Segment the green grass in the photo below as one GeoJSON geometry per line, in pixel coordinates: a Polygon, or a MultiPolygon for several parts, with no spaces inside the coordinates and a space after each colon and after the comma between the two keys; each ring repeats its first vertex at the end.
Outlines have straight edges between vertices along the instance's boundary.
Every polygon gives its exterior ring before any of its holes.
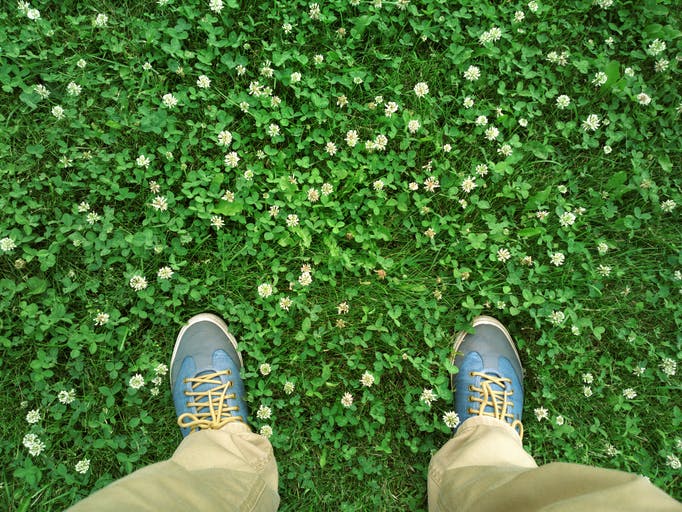
{"type": "Polygon", "coordinates": [[[677,499],[682,499],[680,371],[671,371],[682,355],[681,91],[682,32],[675,1],[618,1],[608,8],[589,2],[541,2],[535,12],[525,3],[410,1],[404,10],[395,2],[320,1],[321,19],[311,19],[309,2],[225,2],[221,13],[211,12],[208,1],[172,0],[165,6],[147,2],[33,2],[41,15],[12,7],[0,13],[0,304],[0,452],[2,456],[0,503],[7,510],[60,510],[137,468],[169,457],[180,441],[166,375],[154,385],[158,363],[168,364],[177,329],[193,314],[211,310],[225,317],[240,343],[245,361],[244,376],[255,430],[269,424],[279,465],[282,510],[425,510],[429,457],[451,437],[442,415],[453,409],[448,376],[452,337],[480,313],[502,318],[517,340],[526,371],[525,445],[539,463],[561,460],[642,473],[677,499]],[[34,456],[22,442],[32,432],[45,446],[34,456]],[[499,41],[480,44],[479,37],[494,26],[502,29],[499,41]],[[134,275],[144,276],[149,286],[136,292],[128,283],[134,275]],[[419,399],[424,389],[433,389],[439,398],[430,406],[419,399]],[[593,131],[582,127],[589,114],[599,115],[600,127],[593,131]],[[380,134],[388,139],[383,151],[365,147],[380,134]],[[216,137],[225,129],[234,136],[229,146],[219,147],[216,137]],[[254,415],[260,405],[272,407],[272,417],[261,421],[254,415]],[[248,92],[254,81],[272,90],[259,97],[248,92]],[[60,404],[58,392],[74,389],[75,401],[60,404]],[[312,284],[299,284],[303,265],[310,265],[312,284]],[[419,98],[413,90],[418,81],[428,83],[429,93],[419,98]],[[348,130],[357,130],[359,143],[351,148],[345,141],[348,130]],[[274,294],[260,298],[257,289],[263,282],[273,286],[274,294]],[[241,159],[233,169],[223,157],[234,150],[241,159]],[[470,65],[480,68],[477,81],[463,78],[470,65]],[[135,391],[128,382],[139,373],[146,385],[135,391]],[[359,383],[364,371],[376,378],[372,388],[359,383]],[[168,109],[161,98],[170,92],[179,103],[168,109]],[[166,199],[167,210],[151,207],[157,195],[166,199]],[[165,265],[175,272],[169,280],[156,277],[165,265]],[[439,186],[430,193],[423,183],[433,175],[439,186]],[[491,125],[500,130],[496,141],[484,137],[491,125]],[[75,464],[89,458],[90,468],[81,475],[75,464]],[[355,398],[350,409],[340,403],[347,391],[355,398]],[[29,425],[26,415],[39,409],[40,421],[29,425]],[[390,118],[383,111],[388,101],[399,106],[390,118]],[[570,211],[575,223],[562,226],[560,216],[570,211]],[[560,94],[571,97],[566,109],[556,106],[560,94]],[[197,86],[200,74],[211,79],[208,89],[197,86]],[[102,326],[93,321],[100,311],[110,316],[102,326]],[[598,71],[607,74],[602,86],[592,83],[598,71]],[[461,186],[470,176],[477,186],[468,192],[461,186]],[[94,26],[98,13],[109,16],[104,26],[94,26]],[[288,312],[278,305],[287,296],[293,302],[288,312]],[[415,134],[407,129],[411,119],[421,123],[415,134]],[[80,95],[69,94],[69,82],[81,87],[80,95]],[[148,168],[135,162],[141,154],[150,159],[148,168]],[[290,396],[282,388],[288,380],[296,385],[290,396]],[[273,368],[266,377],[258,369],[264,362],[273,368]],[[287,226],[287,216],[296,214],[298,226],[287,226]],[[213,216],[222,216],[222,228],[212,226],[213,216]],[[259,73],[268,61],[273,77],[259,73]],[[43,99],[38,84],[51,92],[43,99]]]}

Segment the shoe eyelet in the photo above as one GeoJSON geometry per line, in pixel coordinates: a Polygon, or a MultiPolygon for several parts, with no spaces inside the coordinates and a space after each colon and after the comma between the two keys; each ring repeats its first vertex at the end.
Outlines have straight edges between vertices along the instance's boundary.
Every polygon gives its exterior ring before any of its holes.
{"type": "Polygon", "coordinates": [[[474,377],[474,372],[469,372],[469,375],[472,377],[474,377]]]}
{"type": "Polygon", "coordinates": [[[471,397],[468,397],[468,401],[470,402],[474,402],[474,401],[473,397],[469,396],[471,397]]]}
{"type": "Polygon", "coordinates": [[[469,385],[468,387],[469,391],[474,391],[473,385],[469,385]]]}

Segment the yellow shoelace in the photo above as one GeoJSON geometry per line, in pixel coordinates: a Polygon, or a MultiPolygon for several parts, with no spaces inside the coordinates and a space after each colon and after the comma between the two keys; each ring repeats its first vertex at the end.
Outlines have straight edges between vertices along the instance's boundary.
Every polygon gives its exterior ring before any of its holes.
{"type": "Polygon", "coordinates": [[[470,397],[470,401],[480,403],[478,410],[471,408],[467,409],[470,414],[477,414],[483,416],[490,416],[510,424],[512,428],[516,429],[522,439],[523,437],[523,425],[519,420],[515,420],[513,415],[508,409],[513,406],[513,401],[509,398],[514,392],[507,388],[512,382],[510,378],[498,377],[480,372],[470,372],[471,377],[481,377],[481,387],[469,386],[469,390],[478,393],[479,397],[474,396],[470,397]],[[498,386],[502,390],[493,390],[492,385],[498,386]],[[491,411],[486,411],[487,406],[493,409],[491,411]]]}
{"type": "Polygon", "coordinates": [[[178,417],[178,423],[181,428],[189,428],[191,432],[203,429],[218,429],[233,421],[244,421],[241,416],[234,416],[230,413],[240,410],[238,406],[227,406],[226,399],[236,399],[236,393],[228,393],[228,388],[232,387],[232,380],[222,384],[220,376],[232,374],[229,369],[196,377],[184,379],[184,383],[191,383],[192,391],[186,391],[184,395],[191,397],[187,403],[187,407],[196,407],[197,414],[185,413],[178,417]],[[210,385],[207,391],[198,391],[197,388],[204,384],[210,385]]]}

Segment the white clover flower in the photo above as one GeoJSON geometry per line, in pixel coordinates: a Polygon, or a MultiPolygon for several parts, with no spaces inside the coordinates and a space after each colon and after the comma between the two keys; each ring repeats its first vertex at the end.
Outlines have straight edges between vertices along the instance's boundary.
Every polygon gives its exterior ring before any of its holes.
{"type": "Polygon", "coordinates": [[[39,422],[42,418],[40,414],[40,409],[35,409],[37,410],[32,410],[28,412],[25,419],[30,424],[35,424],[39,422]]]}
{"type": "Polygon", "coordinates": [[[218,145],[221,146],[225,147],[230,145],[233,139],[233,137],[230,131],[223,130],[218,134],[217,141],[218,145]]]}
{"type": "Polygon", "coordinates": [[[591,114],[582,122],[582,127],[584,131],[596,131],[600,126],[601,122],[599,116],[595,114],[591,114]]]}
{"type": "Polygon", "coordinates": [[[300,82],[302,80],[302,76],[300,72],[292,72],[290,76],[290,80],[292,84],[300,82]]]}
{"type": "Polygon", "coordinates": [[[209,0],[209,8],[212,12],[216,13],[220,13],[223,10],[224,6],[222,0],[209,0]]]}
{"type": "Polygon", "coordinates": [[[384,135],[380,134],[375,137],[374,144],[376,149],[380,151],[382,151],[385,149],[388,142],[388,138],[384,135]]]}
{"type": "Polygon", "coordinates": [[[381,180],[377,180],[373,182],[373,186],[374,190],[379,191],[383,190],[383,189],[385,185],[383,181],[381,180]]]}
{"type": "Polygon", "coordinates": [[[8,252],[13,250],[17,247],[15,242],[12,238],[8,237],[7,237],[0,239],[0,249],[4,252],[8,252]]]}
{"type": "Polygon", "coordinates": [[[509,250],[506,248],[502,248],[497,251],[496,256],[498,261],[503,263],[507,261],[511,258],[511,254],[509,250]]]}
{"type": "Polygon", "coordinates": [[[468,96],[464,98],[463,102],[463,106],[468,109],[468,108],[472,108],[474,105],[474,100],[470,97],[468,96]]]}
{"type": "Polygon", "coordinates": [[[50,96],[50,92],[44,85],[40,84],[37,85],[33,87],[34,91],[41,99],[45,99],[50,96]]]}
{"type": "Polygon", "coordinates": [[[566,95],[561,95],[557,97],[556,102],[558,108],[563,110],[569,106],[571,101],[570,97],[566,95]]]}
{"type": "Polygon", "coordinates": [[[163,95],[162,99],[163,105],[170,109],[176,106],[177,106],[178,102],[177,98],[171,93],[166,93],[168,94],[163,95]]]}
{"type": "Polygon", "coordinates": [[[600,87],[606,83],[608,79],[608,77],[605,73],[600,71],[595,74],[593,79],[591,83],[596,87],[600,87]]]}
{"type": "Polygon", "coordinates": [[[464,78],[469,81],[475,81],[479,79],[481,75],[480,70],[477,66],[471,65],[470,65],[464,73],[464,78]]]}
{"type": "Polygon", "coordinates": [[[109,19],[107,15],[102,13],[100,13],[94,18],[94,22],[93,22],[96,27],[105,27],[107,24],[109,19]]]}
{"type": "Polygon", "coordinates": [[[409,133],[413,134],[417,132],[421,126],[419,121],[414,119],[413,119],[408,122],[408,129],[409,133]]]}
{"type": "Polygon", "coordinates": [[[374,376],[370,373],[367,371],[365,371],[362,376],[360,380],[361,384],[366,387],[370,387],[374,384],[375,380],[374,376]]]}
{"type": "Polygon", "coordinates": [[[212,217],[211,215],[210,223],[216,230],[220,230],[225,224],[224,220],[221,216],[217,215],[213,215],[212,217]]]}
{"type": "Polygon", "coordinates": [[[310,272],[302,272],[298,279],[299,284],[304,287],[310,285],[312,282],[312,277],[310,272]]]}
{"type": "Polygon", "coordinates": [[[319,20],[321,15],[320,7],[318,3],[311,3],[309,7],[309,17],[314,20],[319,20]]]}
{"type": "Polygon", "coordinates": [[[564,425],[565,421],[565,419],[562,415],[558,415],[557,417],[556,415],[555,421],[558,426],[560,426],[564,425]]]}
{"type": "Polygon", "coordinates": [[[263,425],[259,430],[259,434],[263,436],[263,437],[270,438],[273,434],[273,430],[271,426],[269,425],[263,425]]]}
{"type": "Polygon", "coordinates": [[[507,144],[503,144],[497,149],[497,153],[505,157],[510,157],[513,153],[513,151],[511,145],[507,144]]]}
{"type": "Polygon", "coordinates": [[[603,147],[603,151],[606,156],[612,152],[612,147],[609,145],[604,145],[603,147]]]}
{"type": "Polygon", "coordinates": [[[611,266],[600,264],[597,269],[597,272],[601,275],[605,277],[609,276],[612,270],[611,266]]]}
{"type": "Polygon", "coordinates": [[[224,159],[225,165],[231,168],[236,168],[240,160],[240,158],[237,153],[238,152],[233,151],[225,155],[224,159]]]}
{"type": "Polygon", "coordinates": [[[488,165],[484,164],[479,164],[475,167],[475,171],[478,176],[483,177],[487,175],[489,171],[488,165]]]}
{"type": "Polygon", "coordinates": [[[331,194],[333,191],[333,187],[334,186],[329,183],[324,183],[321,187],[321,191],[323,196],[327,196],[331,194]]]}
{"type": "Polygon", "coordinates": [[[654,66],[654,70],[656,73],[660,73],[665,71],[668,69],[670,62],[666,59],[661,59],[657,60],[654,66]]]}
{"type": "Polygon", "coordinates": [[[289,214],[286,219],[286,223],[288,227],[295,227],[299,225],[299,219],[298,215],[294,214],[289,214]]]}
{"type": "Polygon", "coordinates": [[[632,388],[627,388],[622,391],[622,395],[627,399],[632,399],[636,398],[637,394],[635,390],[632,388]]]}
{"type": "Polygon", "coordinates": [[[280,135],[280,129],[279,125],[275,123],[271,123],[268,128],[268,134],[270,137],[274,137],[280,135]]]}
{"type": "Polygon", "coordinates": [[[485,130],[484,134],[486,139],[491,141],[496,140],[499,135],[499,129],[494,126],[491,126],[485,130]]]}
{"type": "Polygon", "coordinates": [[[430,407],[434,401],[436,401],[438,398],[436,394],[432,389],[428,388],[424,388],[421,395],[420,396],[420,401],[424,402],[426,404],[430,407]]]}
{"type": "Polygon", "coordinates": [[[642,92],[637,95],[637,99],[638,103],[645,106],[650,104],[651,102],[651,97],[645,93],[642,92]]]}
{"type": "Polygon", "coordinates": [[[663,212],[669,213],[673,211],[676,208],[677,204],[674,200],[669,199],[660,203],[660,207],[663,212]]]}
{"type": "Polygon", "coordinates": [[[583,389],[583,393],[585,397],[591,397],[593,394],[592,390],[590,386],[584,386],[583,389]]]}
{"type": "Polygon", "coordinates": [[[81,94],[82,88],[82,87],[74,82],[70,82],[67,86],[66,90],[69,95],[73,96],[77,96],[81,94]]]}
{"type": "Polygon", "coordinates": [[[28,434],[24,436],[23,441],[24,446],[29,450],[29,454],[34,457],[40,455],[45,448],[44,442],[39,439],[35,434],[28,434]]]}
{"type": "Polygon", "coordinates": [[[513,18],[514,22],[518,23],[522,22],[525,18],[525,14],[524,12],[519,10],[520,11],[516,11],[513,18]]]}
{"type": "Polygon", "coordinates": [[[128,383],[131,388],[137,390],[141,388],[145,385],[145,381],[142,375],[138,373],[131,377],[128,383]]]}
{"type": "Polygon", "coordinates": [[[416,84],[415,85],[413,89],[413,90],[416,96],[420,98],[426,96],[429,92],[429,88],[427,83],[425,82],[420,82],[416,84]]]}
{"type": "Polygon", "coordinates": [[[22,443],[27,448],[39,440],[39,439],[36,434],[31,433],[27,433],[23,438],[22,443]]]}
{"type": "Polygon", "coordinates": [[[86,222],[87,220],[88,224],[93,225],[100,220],[101,220],[101,216],[98,214],[94,212],[89,212],[86,217],[86,222]]]}
{"type": "Polygon", "coordinates": [[[129,281],[130,287],[137,291],[144,290],[147,286],[147,282],[146,278],[140,275],[136,274],[131,277],[129,281]]]}
{"type": "Polygon", "coordinates": [[[677,470],[681,468],[682,468],[682,463],[681,463],[679,458],[676,456],[672,454],[668,454],[666,457],[666,465],[673,469],[677,470]]]}
{"type": "Polygon", "coordinates": [[[591,384],[594,382],[594,378],[592,373],[588,372],[582,374],[582,379],[585,384],[591,384]]]}
{"type": "Polygon", "coordinates": [[[75,467],[75,471],[78,473],[83,474],[87,473],[90,467],[90,459],[84,458],[76,463],[75,467]]]}
{"type": "Polygon", "coordinates": [[[319,201],[320,195],[318,190],[314,188],[310,188],[307,193],[307,199],[312,203],[319,201]]]}
{"type": "Polygon", "coordinates": [[[550,323],[554,325],[558,325],[562,323],[565,319],[565,315],[563,312],[559,311],[552,311],[549,316],[550,323]]]}
{"type": "Polygon", "coordinates": [[[152,200],[151,205],[154,209],[161,211],[166,211],[168,207],[168,204],[166,198],[162,196],[157,196],[152,200]]]}
{"type": "Polygon", "coordinates": [[[534,408],[534,413],[537,419],[537,421],[540,421],[548,418],[548,411],[545,407],[534,408]]]}
{"type": "Polygon", "coordinates": [[[342,314],[347,314],[349,311],[349,307],[348,303],[344,301],[340,303],[337,307],[337,312],[340,316],[342,314]]]}
{"type": "Polygon", "coordinates": [[[273,291],[273,288],[271,284],[267,283],[263,283],[258,286],[257,291],[259,296],[263,298],[266,298],[272,295],[273,291]]]}
{"type": "Polygon", "coordinates": [[[475,124],[478,126],[484,126],[488,124],[488,120],[487,116],[483,115],[479,115],[475,120],[475,124]]]}
{"type": "Polygon", "coordinates": [[[447,427],[451,429],[454,429],[458,427],[460,423],[460,419],[457,413],[453,411],[449,411],[443,414],[442,418],[447,427]]]}
{"type": "Polygon", "coordinates": [[[59,105],[55,105],[51,110],[51,114],[58,120],[60,120],[64,118],[65,114],[65,110],[59,105]]]}
{"type": "Polygon", "coordinates": [[[199,88],[209,88],[211,83],[211,81],[209,77],[205,75],[200,75],[198,78],[196,83],[199,88]]]}
{"type": "Polygon", "coordinates": [[[158,269],[157,276],[158,278],[164,280],[170,279],[173,276],[174,272],[169,266],[165,266],[158,269]]]}
{"type": "Polygon", "coordinates": [[[386,117],[392,117],[394,113],[398,111],[399,107],[397,103],[393,102],[390,102],[386,103],[384,112],[386,117]]]}
{"type": "Polygon", "coordinates": [[[327,142],[325,146],[325,150],[330,156],[334,156],[336,154],[337,150],[336,144],[330,141],[328,142],[327,142]]]}
{"type": "Polygon", "coordinates": [[[565,212],[559,216],[559,221],[562,227],[567,227],[574,224],[576,219],[576,215],[571,212],[565,212]]]}
{"type": "Polygon", "coordinates": [[[40,19],[41,15],[39,10],[34,8],[30,8],[26,10],[26,14],[27,18],[33,21],[39,19],[40,19]]]}
{"type": "Polygon", "coordinates": [[[101,311],[98,311],[96,315],[93,320],[94,324],[97,326],[101,326],[109,322],[110,316],[109,314],[101,311]]]}
{"type": "Polygon", "coordinates": [[[462,182],[461,186],[462,190],[466,193],[469,193],[474,190],[477,186],[476,181],[475,183],[475,178],[471,176],[467,176],[462,182]]]}
{"type": "Polygon", "coordinates": [[[142,154],[137,157],[136,162],[137,166],[148,168],[151,162],[151,160],[143,154],[142,154]]]}
{"type": "Polygon", "coordinates": [[[272,369],[270,364],[268,363],[264,363],[259,366],[259,370],[262,375],[266,376],[270,374],[272,369]]]}
{"type": "Polygon", "coordinates": [[[70,391],[62,390],[60,391],[57,396],[59,402],[63,404],[67,405],[71,403],[75,400],[75,389],[68,390],[70,391]]]}
{"type": "Polygon", "coordinates": [[[270,407],[261,404],[256,414],[258,419],[268,419],[272,416],[272,411],[270,407]]]}
{"type": "Polygon", "coordinates": [[[556,253],[551,254],[550,259],[551,264],[555,265],[556,266],[562,266],[565,260],[565,256],[562,252],[558,252],[556,253]]]}
{"type": "Polygon", "coordinates": [[[353,397],[351,393],[347,392],[345,392],[341,399],[341,403],[344,407],[348,408],[352,406],[353,402],[353,397]]]}
{"type": "Polygon", "coordinates": [[[358,134],[356,130],[349,130],[346,134],[345,140],[346,142],[349,147],[353,147],[358,143],[359,139],[359,138],[358,134]]]}
{"type": "Polygon", "coordinates": [[[656,39],[650,43],[647,50],[650,55],[656,56],[666,50],[666,45],[665,41],[663,41],[656,39]]]}
{"type": "Polygon", "coordinates": [[[295,385],[294,383],[290,381],[286,381],[283,387],[284,392],[288,395],[289,395],[293,393],[295,389],[295,385]]]}
{"type": "Polygon", "coordinates": [[[677,367],[677,362],[671,358],[664,358],[661,362],[660,367],[663,373],[668,376],[675,376],[677,367]]]}

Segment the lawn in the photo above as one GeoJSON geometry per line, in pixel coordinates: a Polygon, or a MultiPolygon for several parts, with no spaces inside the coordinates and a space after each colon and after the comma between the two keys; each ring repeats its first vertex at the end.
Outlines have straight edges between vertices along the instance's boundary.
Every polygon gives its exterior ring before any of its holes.
{"type": "Polygon", "coordinates": [[[682,500],[682,381],[678,367],[682,352],[682,32],[679,0],[512,1],[378,0],[280,1],[219,0],[61,1],[10,2],[0,13],[0,296],[0,508],[13,511],[60,510],[135,469],[169,457],[180,441],[166,372],[176,334],[187,318],[207,310],[223,316],[240,343],[252,427],[270,438],[279,462],[282,510],[426,510],[426,472],[431,455],[449,439],[454,418],[449,378],[452,338],[479,314],[494,315],[507,325],[518,344],[525,369],[524,446],[539,462],[566,461],[619,469],[644,475],[676,498],[682,500]]]}

